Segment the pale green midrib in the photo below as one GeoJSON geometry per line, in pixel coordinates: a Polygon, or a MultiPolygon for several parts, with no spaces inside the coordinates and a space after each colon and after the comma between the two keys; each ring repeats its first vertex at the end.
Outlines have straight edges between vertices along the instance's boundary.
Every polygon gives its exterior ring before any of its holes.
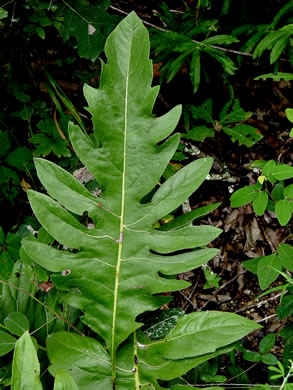
{"type": "Polygon", "coordinates": [[[116,356],[115,341],[117,312],[118,296],[119,281],[121,261],[122,250],[123,242],[124,218],[125,208],[125,189],[126,167],[126,156],[127,134],[127,125],[128,103],[128,92],[129,74],[130,60],[132,45],[132,35],[131,37],[130,44],[129,59],[127,71],[126,76],[125,101],[124,120],[124,131],[123,154],[123,171],[122,175],[121,198],[121,206],[120,229],[120,235],[119,239],[123,238],[119,243],[117,260],[117,264],[115,282],[114,296],[113,309],[112,334],[112,340],[111,344],[112,348],[112,380],[116,382],[116,356]]]}

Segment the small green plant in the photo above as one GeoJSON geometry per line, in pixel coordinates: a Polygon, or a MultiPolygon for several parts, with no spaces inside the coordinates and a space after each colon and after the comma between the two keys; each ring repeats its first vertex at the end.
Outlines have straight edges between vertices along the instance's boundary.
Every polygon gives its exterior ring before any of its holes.
{"type": "Polygon", "coordinates": [[[256,160],[251,164],[251,168],[257,168],[261,170],[261,175],[259,176],[256,184],[249,186],[245,186],[234,192],[230,199],[231,203],[231,207],[239,207],[251,203],[256,214],[260,216],[264,214],[265,210],[269,210],[275,212],[279,222],[284,227],[290,220],[293,210],[293,184],[286,185],[284,181],[293,178],[293,167],[286,164],[278,163],[273,160],[268,161],[256,160]]]}
{"type": "Polygon", "coordinates": [[[1,162],[0,169],[0,190],[2,197],[8,199],[13,204],[16,197],[18,196],[22,189],[22,184],[25,188],[25,181],[30,175],[30,171],[33,167],[32,160],[32,153],[26,146],[19,146],[12,149],[13,142],[6,128],[4,132],[0,130],[0,158],[1,162]]]}
{"type": "Polygon", "coordinates": [[[0,7],[0,20],[5,19],[8,15],[8,13],[4,8],[0,7]]]}
{"type": "Polygon", "coordinates": [[[245,34],[249,37],[246,42],[242,45],[241,50],[248,52],[253,51],[253,58],[258,58],[262,56],[266,50],[270,50],[270,63],[272,64],[276,62],[287,47],[288,49],[289,56],[292,63],[292,42],[293,26],[290,22],[290,12],[292,15],[293,7],[293,2],[291,0],[278,11],[271,23],[258,25],[244,25],[234,30],[232,34],[238,37],[243,34],[245,34]],[[279,28],[277,26],[284,17],[287,17],[287,24],[279,28]]]}
{"type": "MultiPolygon", "coordinates": [[[[17,13],[27,20],[24,24],[23,31],[28,39],[35,35],[44,40],[46,39],[46,31],[53,27],[58,30],[60,37],[71,46],[77,47],[77,50],[80,57],[84,57],[95,61],[103,49],[106,38],[121,19],[120,16],[108,14],[107,9],[111,3],[107,0],[103,0],[96,4],[86,1],[75,0],[68,2],[64,0],[50,1],[35,0],[27,4],[18,4],[17,13]]],[[[8,12],[3,8],[1,8],[0,19],[4,19],[8,16],[8,12]]],[[[8,1],[4,7],[11,6],[11,2],[8,1]]],[[[12,18],[14,18],[15,9],[12,8],[12,18]]],[[[15,17],[14,22],[20,22],[15,17]]]]}
{"type": "MultiPolygon", "coordinates": [[[[260,217],[267,210],[275,212],[277,219],[282,226],[286,226],[290,221],[293,211],[293,184],[286,185],[286,180],[293,179],[293,167],[272,160],[270,161],[257,161],[253,162],[252,167],[257,168],[261,173],[255,185],[242,187],[231,196],[231,207],[239,207],[251,203],[256,214],[260,217]]],[[[277,316],[281,320],[292,317],[293,311],[293,280],[289,273],[293,271],[293,247],[288,243],[281,243],[273,254],[248,260],[243,263],[244,267],[257,275],[261,289],[266,291],[258,297],[280,290],[282,292],[280,303],[276,309],[277,316]],[[281,274],[285,280],[283,284],[272,288],[268,288],[281,274]]],[[[277,364],[272,362],[276,359],[273,355],[267,354],[267,348],[274,340],[275,335],[268,335],[262,341],[260,345],[260,352],[250,352],[244,351],[244,358],[251,361],[261,361],[267,364],[277,364]]],[[[292,346],[292,329],[289,327],[283,330],[283,334],[285,345],[283,360],[287,363],[292,356],[292,352],[288,352],[292,346]]],[[[286,112],[289,119],[290,112],[287,108],[286,112]]],[[[290,233],[287,239],[290,243],[290,233]]],[[[277,371],[280,369],[276,368],[272,371],[277,371]]]]}
{"type": "MultiPolygon", "coordinates": [[[[283,226],[287,225],[292,215],[293,184],[286,186],[285,180],[293,178],[293,167],[285,164],[277,163],[272,160],[267,162],[263,161],[256,161],[251,165],[261,170],[261,175],[259,176],[256,184],[251,186],[246,186],[234,192],[231,197],[231,207],[239,207],[251,203],[256,214],[260,216],[267,210],[274,211],[279,222],[283,226]]],[[[261,289],[266,290],[282,273],[286,278],[290,277],[282,272],[282,268],[293,271],[292,255],[293,247],[288,244],[282,243],[277,247],[277,252],[267,256],[263,256],[250,260],[244,262],[244,266],[250,271],[256,273],[258,277],[261,289]]],[[[276,288],[286,290],[291,283],[276,288]]],[[[286,300],[291,298],[285,297],[286,300]]]]}
{"type": "Polygon", "coordinates": [[[253,114],[250,112],[246,112],[240,107],[240,103],[238,99],[228,101],[222,109],[218,120],[213,119],[213,102],[211,99],[207,99],[201,106],[191,106],[189,110],[186,111],[185,119],[191,116],[191,122],[188,118],[187,123],[188,123],[187,134],[182,134],[182,138],[198,141],[203,141],[209,137],[214,137],[216,131],[217,132],[222,131],[229,135],[233,142],[238,141],[240,145],[245,145],[249,147],[263,138],[259,130],[251,126],[244,123],[253,114]]]}
{"type": "Polygon", "coordinates": [[[64,18],[61,16],[56,15],[56,10],[57,12],[58,7],[47,2],[39,1],[35,1],[33,6],[34,12],[28,18],[29,23],[24,28],[24,32],[31,34],[36,33],[41,39],[45,39],[46,35],[46,30],[45,32],[46,27],[54,26],[58,31],[62,25],[64,18]]]}
{"type": "Polygon", "coordinates": [[[282,364],[282,363],[278,361],[278,367],[272,366],[269,367],[270,372],[271,370],[271,374],[270,376],[271,380],[279,379],[283,378],[282,383],[279,389],[282,390],[291,390],[292,388],[292,383],[291,386],[288,382],[288,381],[292,376],[293,378],[293,361],[291,360],[288,362],[290,363],[288,372],[286,374],[285,369],[285,368],[282,364]]]}
{"type": "Polygon", "coordinates": [[[97,5],[88,1],[83,1],[77,0],[68,2],[64,0],[60,2],[57,13],[57,14],[65,17],[59,32],[64,42],[70,41],[72,37],[75,41],[79,56],[95,61],[104,47],[106,38],[115,27],[121,19],[121,17],[116,15],[112,15],[106,12],[110,2],[106,0],[99,1],[97,5]]]}
{"type": "Polygon", "coordinates": [[[187,11],[181,16],[175,17],[170,11],[166,3],[163,3],[160,16],[167,26],[169,31],[163,33],[154,29],[152,36],[152,48],[156,56],[156,62],[162,61],[164,64],[160,70],[162,78],[166,78],[167,82],[171,81],[175,76],[184,63],[190,69],[190,77],[195,94],[199,86],[201,78],[201,65],[202,57],[208,57],[219,63],[227,74],[233,75],[236,69],[236,65],[234,63],[225,52],[218,49],[213,45],[221,45],[226,46],[239,41],[237,38],[226,34],[216,34],[218,27],[217,28],[218,19],[211,19],[199,18],[195,24],[196,11],[187,11]]]}
{"type": "Polygon", "coordinates": [[[0,278],[5,280],[9,279],[15,262],[19,259],[19,251],[22,237],[21,236],[11,232],[8,232],[6,236],[5,235],[2,228],[0,226],[0,278]]]}
{"type": "Polygon", "coordinates": [[[198,375],[201,382],[211,384],[211,383],[215,384],[224,383],[227,379],[227,377],[218,373],[219,369],[219,363],[221,363],[216,360],[218,359],[213,359],[202,364],[202,365],[195,369],[196,370],[198,375]]]}
{"type": "MultiPolygon", "coordinates": [[[[275,72],[277,73],[270,73],[261,75],[254,78],[254,80],[258,80],[263,79],[265,80],[269,78],[273,79],[275,81],[281,81],[279,80],[289,81],[293,80],[293,73],[275,72]]],[[[287,115],[289,120],[290,120],[288,114],[287,115]]],[[[286,113],[287,111],[287,110],[291,110],[287,108],[286,113]]]]}
{"type": "MultiPolygon", "coordinates": [[[[39,377],[41,368],[39,362],[36,348],[37,346],[34,338],[30,336],[27,329],[15,343],[14,350],[11,374],[12,374],[11,381],[6,379],[3,385],[11,384],[11,389],[25,389],[42,390],[43,388],[39,377]],[[25,360],[24,357],[30,357],[25,360]],[[25,370],[26,375],[23,374],[25,370]]],[[[57,369],[54,382],[54,390],[63,389],[78,390],[78,387],[68,372],[62,369],[57,369]]]]}
{"type": "MultiPolygon", "coordinates": [[[[280,331],[279,335],[282,339],[282,341],[284,344],[283,357],[282,355],[283,361],[283,365],[286,369],[286,373],[290,364],[290,360],[292,360],[293,340],[293,324],[289,322],[288,322],[284,328],[280,331]]],[[[293,294],[293,291],[290,292],[293,294]]]]}
{"type": "Polygon", "coordinates": [[[202,267],[206,281],[203,288],[206,289],[214,288],[218,288],[219,286],[219,281],[222,279],[219,277],[212,271],[206,266],[202,266],[202,267]]]}
{"type": "Polygon", "coordinates": [[[269,353],[274,346],[276,337],[276,334],[272,333],[267,335],[266,335],[261,341],[259,345],[259,352],[255,352],[249,351],[240,346],[240,351],[242,351],[244,359],[251,362],[261,362],[267,365],[276,365],[278,362],[277,358],[273,355],[274,354],[269,353]]]}

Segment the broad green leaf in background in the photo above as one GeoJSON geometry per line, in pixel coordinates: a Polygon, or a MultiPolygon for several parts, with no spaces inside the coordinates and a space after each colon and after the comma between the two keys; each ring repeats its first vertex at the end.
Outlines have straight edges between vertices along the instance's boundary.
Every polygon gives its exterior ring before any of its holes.
{"type": "Polygon", "coordinates": [[[261,362],[265,363],[263,364],[272,365],[276,365],[278,361],[278,360],[275,355],[268,353],[261,355],[261,362]]]}
{"type": "Polygon", "coordinates": [[[36,27],[36,31],[38,35],[41,39],[45,39],[45,30],[41,27],[36,27]]]}
{"type": "MultiPolygon", "coordinates": [[[[288,119],[290,122],[293,122],[293,109],[291,108],[287,108],[285,111],[288,119]]],[[[293,80],[293,73],[291,75],[293,80]]]]}
{"type": "Polygon", "coordinates": [[[224,0],[221,11],[221,14],[225,15],[229,13],[230,6],[231,4],[231,0],[224,0]]]}
{"type": "Polygon", "coordinates": [[[245,145],[248,147],[250,147],[263,138],[263,137],[259,130],[249,125],[243,124],[237,124],[233,127],[223,127],[223,131],[230,136],[233,142],[238,141],[240,146],[241,145],[245,145]]]}
{"type": "Polygon", "coordinates": [[[271,193],[271,196],[273,200],[280,200],[284,198],[284,187],[281,183],[277,183],[274,187],[271,193]]]}
{"type": "Polygon", "coordinates": [[[21,336],[24,332],[29,330],[29,322],[27,318],[23,313],[17,312],[11,312],[4,320],[5,325],[12,334],[19,336],[21,336]]]}
{"type": "Polygon", "coordinates": [[[290,185],[284,188],[284,197],[289,199],[293,199],[293,184],[290,184],[290,185]]]}
{"type": "Polygon", "coordinates": [[[206,126],[197,126],[189,130],[187,134],[182,134],[182,138],[190,139],[192,140],[199,141],[203,142],[206,138],[211,137],[211,138],[214,137],[215,131],[213,128],[210,128],[206,126]]]}
{"type": "Polygon", "coordinates": [[[191,51],[189,51],[191,50],[187,51],[178,56],[171,64],[168,64],[168,72],[167,83],[171,81],[175,76],[182,66],[185,58],[189,55],[191,51]]]}
{"type": "Polygon", "coordinates": [[[187,357],[199,356],[208,353],[214,353],[216,349],[224,346],[238,340],[248,333],[260,326],[244,318],[231,313],[217,312],[209,311],[211,312],[196,312],[179,318],[177,326],[169,333],[165,339],[161,340],[156,343],[159,347],[162,356],[168,359],[181,359],[187,357]]]}
{"type": "Polygon", "coordinates": [[[58,369],[56,372],[53,390],[78,390],[78,388],[72,377],[63,369],[58,369]]]}
{"type": "MultiPolygon", "coordinates": [[[[222,353],[227,353],[234,349],[233,345],[226,345],[234,338],[238,338],[250,331],[260,326],[239,316],[229,313],[194,313],[182,318],[186,320],[174,330],[179,337],[187,337],[186,341],[195,346],[197,356],[172,360],[165,357],[165,344],[170,342],[168,352],[177,355],[178,343],[170,338],[156,341],[150,340],[142,333],[138,331],[136,348],[137,370],[140,376],[140,383],[145,386],[150,383],[156,388],[160,388],[157,383],[158,379],[165,380],[171,380],[181,375],[190,369],[222,353]],[[199,332],[199,339],[206,332],[208,327],[215,324],[214,319],[220,319],[221,314],[227,315],[222,320],[224,334],[218,340],[219,349],[214,352],[202,354],[199,349],[203,347],[204,339],[198,344],[189,341],[199,332]],[[185,329],[187,324],[191,332],[189,336],[185,329]],[[196,315],[198,321],[194,321],[196,315]]],[[[49,369],[54,376],[59,368],[69,370],[80,390],[95,390],[96,388],[111,389],[111,365],[108,356],[103,347],[97,340],[71,333],[63,332],[57,332],[49,336],[47,340],[48,355],[52,364],[49,369]]],[[[133,388],[131,382],[133,363],[133,348],[135,339],[131,337],[122,346],[117,355],[117,369],[118,389],[128,390],[133,388]]],[[[180,353],[183,355],[193,354],[189,347],[180,353]]],[[[204,347],[204,352],[208,349],[214,350],[215,345],[213,341],[209,347],[204,347]]],[[[215,328],[214,336],[218,333],[215,328]]]]}
{"type": "Polygon", "coordinates": [[[233,124],[233,123],[246,120],[251,117],[252,113],[251,112],[247,112],[242,108],[241,108],[239,99],[234,99],[236,100],[231,100],[226,103],[221,111],[220,116],[220,122],[222,125],[233,124]]]}
{"type": "Polygon", "coordinates": [[[198,106],[192,105],[191,108],[192,117],[196,120],[198,119],[202,119],[207,123],[213,123],[212,115],[213,113],[213,100],[211,99],[207,99],[203,104],[198,106]]]}
{"type": "Polygon", "coordinates": [[[278,253],[281,259],[283,267],[293,272],[293,248],[291,245],[287,244],[280,244],[278,247],[278,253]]]}
{"type": "MultiPolygon", "coordinates": [[[[284,32],[283,33],[281,36],[280,35],[277,41],[274,45],[271,51],[270,56],[270,63],[272,64],[278,59],[285,48],[289,43],[290,45],[290,38],[293,33],[293,24],[291,24],[291,27],[292,28],[284,30],[280,29],[284,32]]],[[[289,27],[290,25],[288,25],[284,27],[289,27]]]]}
{"type": "Polygon", "coordinates": [[[194,209],[191,211],[185,214],[183,214],[175,218],[171,221],[160,227],[159,230],[166,231],[175,230],[191,223],[195,220],[204,216],[215,210],[220,204],[221,203],[214,203],[216,204],[212,204],[194,209]]]}
{"type": "MultiPolygon", "coordinates": [[[[186,281],[166,277],[193,269],[215,255],[215,250],[204,246],[219,235],[220,230],[211,226],[185,226],[169,231],[155,230],[154,224],[180,206],[204,181],[212,165],[212,158],[198,159],[178,171],[162,184],[147,203],[140,201],[154,190],[178,146],[180,136],[176,134],[161,142],[173,132],[181,113],[181,107],[176,107],[162,117],[155,118],[152,111],[159,87],[151,87],[152,77],[152,64],[149,58],[149,40],[147,31],[134,12],[127,16],[108,38],[105,49],[108,62],[103,64],[99,90],[86,86],[84,92],[93,121],[94,137],[90,138],[77,126],[70,124],[69,131],[71,143],[77,155],[101,186],[101,197],[95,197],[72,176],[59,166],[41,159],[36,159],[37,172],[42,183],[50,196],[29,190],[29,199],[36,217],[48,233],[61,244],[76,251],[56,249],[44,243],[28,240],[23,243],[24,252],[30,259],[53,273],[51,279],[63,300],[84,313],[80,319],[103,339],[103,343],[96,340],[66,333],[50,335],[47,340],[49,357],[53,364],[49,369],[55,376],[57,368],[72,369],[71,374],[79,389],[138,389],[141,384],[157,383],[157,378],[152,377],[153,352],[148,352],[148,362],[141,371],[135,359],[145,351],[146,347],[141,348],[135,331],[143,325],[136,321],[137,316],[147,311],[154,311],[171,300],[160,293],[178,290],[190,286],[186,281]],[[82,215],[86,210],[95,227],[90,229],[81,224],[73,215],[82,215]],[[56,354],[56,336],[62,346],[62,353],[56,354]]],[[[188,354],[189,365],[180,358],[183,352],[169,342],[169,354],[175,356],[179,352],[176,362],[162,356],[164,369],[181,366],[180,375],[188,370],[202,358],[207,360],[207,351],[203,358],[195,345],[188,354]]],[[[211,355],[221,353],[214,349],[224,347],[259,326],[253,322],[236,316],[243,326],[236,326],[236,330],[213,344],[211,355]]],[[[226,326],[233,320],[229,317],[225,321],[226,326]]],[[[184,326],[180,326],[178,332],[184,333],[184,326]]],[[[205,320],[214,314],[206,313],[205,320]]]]}
{"type": "Polygon", "coordinates": [[[23,292],[18,290],[13,287],[14,286],[21,288],[29,293],[33,293],[35,290],[35,286],[30,282],[33,278],[32,268],[31,266],[20,261],[17,261],[14,265],[11,274],[10,278],[7,280],[12,287],[5,285],[2,286],[2,292],[0,300],[1,313],[0,314],[1,321],[8,317],[10,313],[18,311],[23,313],[27,313],[29,308],[31,298],[23,292]]]}
{"type": "MultiPolygon", "coordinates": [[[[264,160],[254,160],[250,165],[251,168],[258,168],[263,169],[264,167],[268,162],[264,160]]],[[[273,161],[272,159],[271,161],[273,161]]]]}
{"type": "Polygon", "coordinates": [[[227,44],[227,45],[232,43],[239,42],[239,40],[235,37],[231,35],[227,35],[223,34],[221,35],[216,35],[212,37],[210,37],[204,40],[204,43],[210,45],[227,44]]]}
{"type": "Polygon", "coordinates": [[[278,72],[275,74],[273,73],[265,74],[255,77],[254,80],[264,79],[265,81],[267,78],[271,78],[275,81],[281,81],[279,80],[289,81],[293,80],[293,73],[288,73],[278,72]]]}
{"type": "Polygon", "coordinates": [[[286,15],[289,10],[293,9],[293,1],[291,0],[287,2],[286,2],[284,6],[278,11],[273,19],[272,23],[271,24],[271,28],[274,29],[275,29],[277,25],[280,21],[283,16],[286,15]]]}
{"type": "Polygon", "coordinates": [[[70,151],[68,148],[68,142],[61,138],[59,134],[55,135],[54,133],[52,137],[39,133],[34,135],[30,138],[30,142],[36,145],[38,145],[34,152],[34,156],[46,156],[52,152],[59,157],[63,156],[64,157],[70,157],[71,155],[70,151]]]}
{"type": "Polygon", "coordinates": [[[18,117],[25,121],[31,120],[30,119],[32,115],[33,115],[34,111],[33,107],[29,106],[25,106],[24,108],[19,111],[12,113],[12,116],[18,117]]]}
{"type": "Polygon", "coordinates": [[[0,8],[0,20],[6,18],[8,16],[8,12],[1,7],[0,8]]]}
{"type": "Polygon", "coordinates": [[[241,188],[233,193],[230,199],[231,205],[231,207],[235,208],[238,207],[245,205],[251,202],[255,197],[255,192],[253,188],[250,187],[252,186],[246,186],[242,188],[241,188]]]}
{"type": "Polygon", "coordinates": [[[79,56],[87,58],[93,61],[98,57],[100,53],[104,48],[105,41],[107,37],[121,19],[119,16],[107,14],[106,10],[110,4],[110,1],[106,0],[99,1],[99,4],[86,3],[79,0],[72,1],[70,3],[65,3],[63,11],[64,17],[64,22],[59,32],[63,40],[66,41],[71,37],[76,38],[79,56]]]}
{"type": "Polygon", "coordinates": [[[266,176],[267,177],[271,175],[272,175],[273,172],[276,166],[276,162],[273,160],[269,160],[271,161],[266,162],[262,170],[262,175],[266,176]]]}
{"type": "Polygon", "coordinates": [[[278,41],[284,34],[284,31],[279,30],[277,31],[271,31],[259,42],[254,51],[253,56],[254,59],[261,56],[264,52],[267,49],[273,46],[277,40],[278,41]]]}
{"type": "Polygon", "coordinates": [[[275,343],[276,335],[277,334],[272,333],[267,335],[261,340],[261,341],[259,345],[259,349],[262,354],[267,353],[272,349],[275,343]]]}
{"type": "Polygon", "coordinates": [[[244,359],[249,361],[252,362],[260,362],[261,359],[261,355],[257,352],[249,351],[245,351],[243,354],[244,359]]]}
{"type": "Polygon", "coordinates": [[[283,180],[293,178],[293,167],[285,164],[278,164],[274,169],[272,173],[275,179],[279,180],[283,180]]]}
{"type": "Polygon", "coordinates": [[[242,263],[245,268],[251,272],[255,274],[257,274],[257,268],[259,263],[264,257],[265,256],[261,256],[256,258],[255,258],[248,260],[247,260],[242,263]]]}
{"type": "Polygon", "coordinates": [[[14,149],[6,156],[5,162],[11,166],[16,168],[20,170],[24,170],[30,166],[32,166],[32,153],[28,148],[24,147],[18,147],[14,149]]]}
{"type": "Polygon", "coordinates": [[[293,314],[293,295],[291,294],[289,294],[282,299],[282,301],[277,307],[276,311],[279,319],[283,319],[287,317],[291,317],[293,314]]]}
{"type": "Polygon", "coordinates": [[[12,369],[12,373],[11,390],[42,390],[42,387],[39,376],[40,374],[40,365],[38,359],[36,350],[30,336],[28,332],[26,331],[15,344],[15,348],[13,358],[12,369]]]}
{"type": "Polygon", "coordinates": [[[13,350],[16,342],[17,341],[16,338],[5,332],[0,331],[0,356],[2,356],[8,353],[13,350]]]}
{"type": "Polygon", "coordinates": [[[235,74],[235,72],[237,68],[234,62],[225,54],[221,51],[211,46],[205,45],[202,46],[202,51],[203,51],[220,62],[223,67],[224,71],[231,75],[235,74]]]}
{"type": "Polygon", "coordinates": [[[213,120],[212,115],[212,99],[207,99],[203,104],[197,107],[191,105],[191,111],[193,119],[197,120],[200,119],[204,120],[208,124],[212,124],[213,127],[204,125],[200,125],[192,128],[187,134],[183,134],[182,137],[199,141],[203,141],[208,137],[214,137],[215,131],[219,131],[221,130],[228,134],[233,142],[238,141],[240,145],[245,145],[249,148],[263,137],[258,129],[243,123],[236,123],[247,120],[252,114],[251,112],[247,112],[240,107],[240,103],[238,99],[228,101],[221,110],[219,117],[219,121],[213,120]]]}
{"type": "Polygon", "coordinates": [[[259,281],[261,289],[264,290],[269,287],[269,285],[275,281],[279,275],[279,273],[277,270],[281,270],[282,266],[281,261],[278,255],[274,254],[268,256],[266,256],[261,259],[258,264],[257,269],[257,274],[259,281]]]}
{"type": "Polygon", "coordinates": [[[64,332],[58,332],[49,335],[46,342],[48,350],[48,356],[52,364],[48,370],[55,376],[59,369],[63,369],[70,373],[77,385],[79,390],[85,389],[90,390],[98,389],[98,388],[107,390],[112,388],[112,372],[110,356],[98,341],[89,337],[83,337],[74,333],[64,332]]]}
{"type": "MultiPolygon", "coordinates": [[[[178,345],[175,339],[171,341],[169,335],[169,340],[160,340],[155,342],[148,340],[146,335],[138,334],[138,350],[139,368],[141,373],[141,377],[148,379],[151,375],[153,387],[157,388],[157,379],[166,380],[170,380],[175,378],[192,368],[222,353],[227,353],[234,349],[233,343],[224,347],[223,345],[227,344],[227,339],[231,337],[226,334],[224,328],[224,336],[222,341],[217,340],[223,346],[212,353],[207,353],[203,355],[199,353],[200,345],[197,350],[196,343],[191,342],[195,348],[194,352],[200,354],[197,356],[180,359],[171,360],[165,356],[166,351],[164,345],[170,341],[168,353],[175,355],[178,345]]],[[[212,312],[208,313],[192,313],[185,316],[181,317],[182,322],[178,321],[178,324],[174,331],[179,338],[186,337],[186,341],[192,339],[197,332],[203,334],[209,326],[209,322],[220,317],[220,313],[212,312]],[[191,332],[189,335],[186,329],[186,324],[191,332]],[[194,322],[195,318],[199,321],[194,322]]],[[[238,320],[235,319],[239,330],[238,336],[245,331],[246,325],[250,326],[246,319],[242,324],[243,317],[238,316],[238,320]]],[[[187,355],[192,353],[188,345],[184,352],[180,347],[179,355],[187,355]]],[[[232,330],[231,338],[235,337],[232,330]]],[[[226,317],[227,321],[234,319],[226,317]]],[[[214,335],[217,333],[215,329],[214,335]]],[[[211,345],[211,349],[214,347],[211,345]]]]}
{"type": "Polygon", "coordinates": [[[200,50],[195,49],[194,51],[193,51],[191,64],[190,69],[190,75],[191,79],[194,89],[194,93],[196,92],[199,86],[200,80],[200,50]]]}
{"type": "Polygon", "coordinates": [[[266,208],[268,201],[268,193],[264,191],[260,191],[258,192],[257,192],[253,201],[253,208],[257,215],[262,216],[266,208]]]}
{"type": "Polygon", "coordinates": [[[291,205],[289,201],[285,199],[282,199],[277,202],[275,206],[275,212],[279,222],[282,226],[285,226],[289,221],[291,219],[292,211],[291,205]]]}

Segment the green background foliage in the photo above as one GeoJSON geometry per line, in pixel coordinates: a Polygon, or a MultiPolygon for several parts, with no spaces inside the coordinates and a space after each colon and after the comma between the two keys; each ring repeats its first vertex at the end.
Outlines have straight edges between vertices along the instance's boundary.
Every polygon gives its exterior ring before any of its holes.
{"type": "MultiPolygon", "coordinates": [[[[182,214],[180,205],[202,184],[213,164],[210,157],[196,158],[197,150],[205,149],[205,144],[226,140],[228,153],[219,161],[225,167],[228,154],[250,148],[252,155],[267,139],[267,134],[256,126],[254,108],[240,96],[235,78],[244,73],[259,83],[269,80],[291,82],[293,1],[261,1],[261,14],[248,2],[199,0],[178,4],[160,2],[134,7],[142,17],[151,9],[150,50],[155,66],[149,60],[148,36],[140,21],[132,13],[110,36],[104,53],[104,43],[123,17],[116,3],[108,1],[35,1],[29,2],[8,2],[0,7],[2,95],[0,118],[0,201],[2,214],[0,235],[1,323],[0,341],[1,373],[0,388],[45,388],[64,389],[110,387],[117,376],[117,388],[132,388],[134,382],[157,388],[187,388],[186,383],[218,383],[227,380],[228,374],[249,383],[248,375],[233,360],[223,376],[221,356],[241,352],[244,360],[273,365],[279,376],[270,380],[285,387],[289,379],[288,369],[292,355],[292,330],[289,323],[280,334],[284,343],[283,364],[271,354],[273,333],[263,337],[258,353],[232,343],[259,326],[231,313],[199,312],[186,314],[180,309],[156,310],[171,300],[169,292],[186,288],[191,284],[175,275],[202,266],[217,253],[217,249],[204,247],[219,234],[220,230],[211,226],[196,226],[196,221],[216,209],[219,203],[202,206],[182,214]],[[86,179],[77,180],[73,177],[83,165],[89,168],[86,179]],[[171,105],[162,98],[179,86],[179,93],[171,95],[171,105]],[[164,85],[157,101],[158,87],[153,85],[159,81],[164,85]],[[84,83],[88,84],[84,90],[85,100],[80,89],[84,83]],[[33,209],[33,215],[27,201],[27,192],[33,209]],[[201,341],[211,338],[208,344],[201,341]]],[[[292,210],[292,167],[290,161],[269,153],[263,161],[256,161],[249,167],[260,171],[255,185],[237,185],[231,199],[231,207],[238,208],[250,203],[257,218],[272,212],[288,234],[283,243],[266,255],[244,262],[244,267],[257,275],[262,295],[281,290],[282,294],[276,313],[279,320],[290,319],[293,309],[291,223],[292,210]],[[271,286],[278,278],[282,280],[281,286],[271,286]]],[[[222,278],[203,266],[204,289],[220,288],[222,278]]],[[[287,118],[292,122],[291,107],[286,108],[287,118]]],[[[133,9],[131,4],[125,8],[127,15],[133,9]]]]}

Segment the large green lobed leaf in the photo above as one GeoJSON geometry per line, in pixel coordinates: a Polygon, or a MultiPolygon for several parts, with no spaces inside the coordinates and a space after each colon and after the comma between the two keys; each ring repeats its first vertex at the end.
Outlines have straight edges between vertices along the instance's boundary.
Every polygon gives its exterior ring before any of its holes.
{"type": "MultiPolygon", "coordinates": [[[[175,134],[164,141],[174,130],[181,114],[181,107],[176,107],[163,117],[155,118],[152,111],[159,87],[151,87],[152,77],[152,64],[149,58],[149,40],[147,31],[135,13],[131,13],[118,26],[107,40],[105,50],[108,61],[103,67],[98,91],[86,85],[84,91],[94,128],[94,138],[84,134],[81,129],[73,124],[69,126],[70,140],[77,155],[101,186],[102,194],[100,198],[95,197],[71,175],[57,165],[42,159],[35,160],[39,178],[50,196],[29,190],[29,199],[34,213],[48,233],[69,250],[59,250],[36,241],[25,241],[23,245],[25,252],[32,260],[54,273],[51,279],[65,301],[85,313],[81,319],[105,341],[106,347],[96,340],[76,337],[67,343],[64,334],[60,334],[59,342],[64,343],[63,352],[71,357],[57,366],[53,365],[51,372],[55,375],[57,368],[70,370],[80,358],[78,351],[85,351],[83,361],[78,363],[71,374],[80,389],[105,388],[138,389],[141,383],[151,383],[156,385],[159,372],[149,373],[152,355],[147,357],[146,367],[139,372],[138,366],[133,368],[136,357],[140,354],[136,331],[142,324],[135,320],[142,312],[155,310],[171,299],[159,293],[178,290],[190,286],[186,281],[165,277],[197,268],[218,253],[215,249],[202,247],[219,235],[220,229],[208,226],[186,226],[170,231],[161,231],[153,228],[154,223],[181,205],[203,182],[211,167],[212,158],[198,159],[182,169],[162,184],[148,203],[141,202],[157,185],[179,142],[179,135],[175,134]],[[94,228],[90,229],[81,224],[72,214],[82,215],[86,210],[93,221],[94,228]],[[85,371],[89,377],[83,382],[85,371]],[[184,250],[181,254],[173,253],[184,250]]],[[[186,365],[180,355],[181,365],[174,363],[159,350],[161,357],[157,356],[163,369],[181,367],[180,374],[192,367],[193,361],[186,365]]],[[[241,328],[237,335],[239,339],[257,325],[241,328]]],[[[215,347],[223,347],[235,340],[227,338],[215,347]]],[[[49,335],[49,356],[52,362],[56,357],[52,351],[49,335]]],[[[184,326],[177,331],[184,333],[184,326]]]]}

